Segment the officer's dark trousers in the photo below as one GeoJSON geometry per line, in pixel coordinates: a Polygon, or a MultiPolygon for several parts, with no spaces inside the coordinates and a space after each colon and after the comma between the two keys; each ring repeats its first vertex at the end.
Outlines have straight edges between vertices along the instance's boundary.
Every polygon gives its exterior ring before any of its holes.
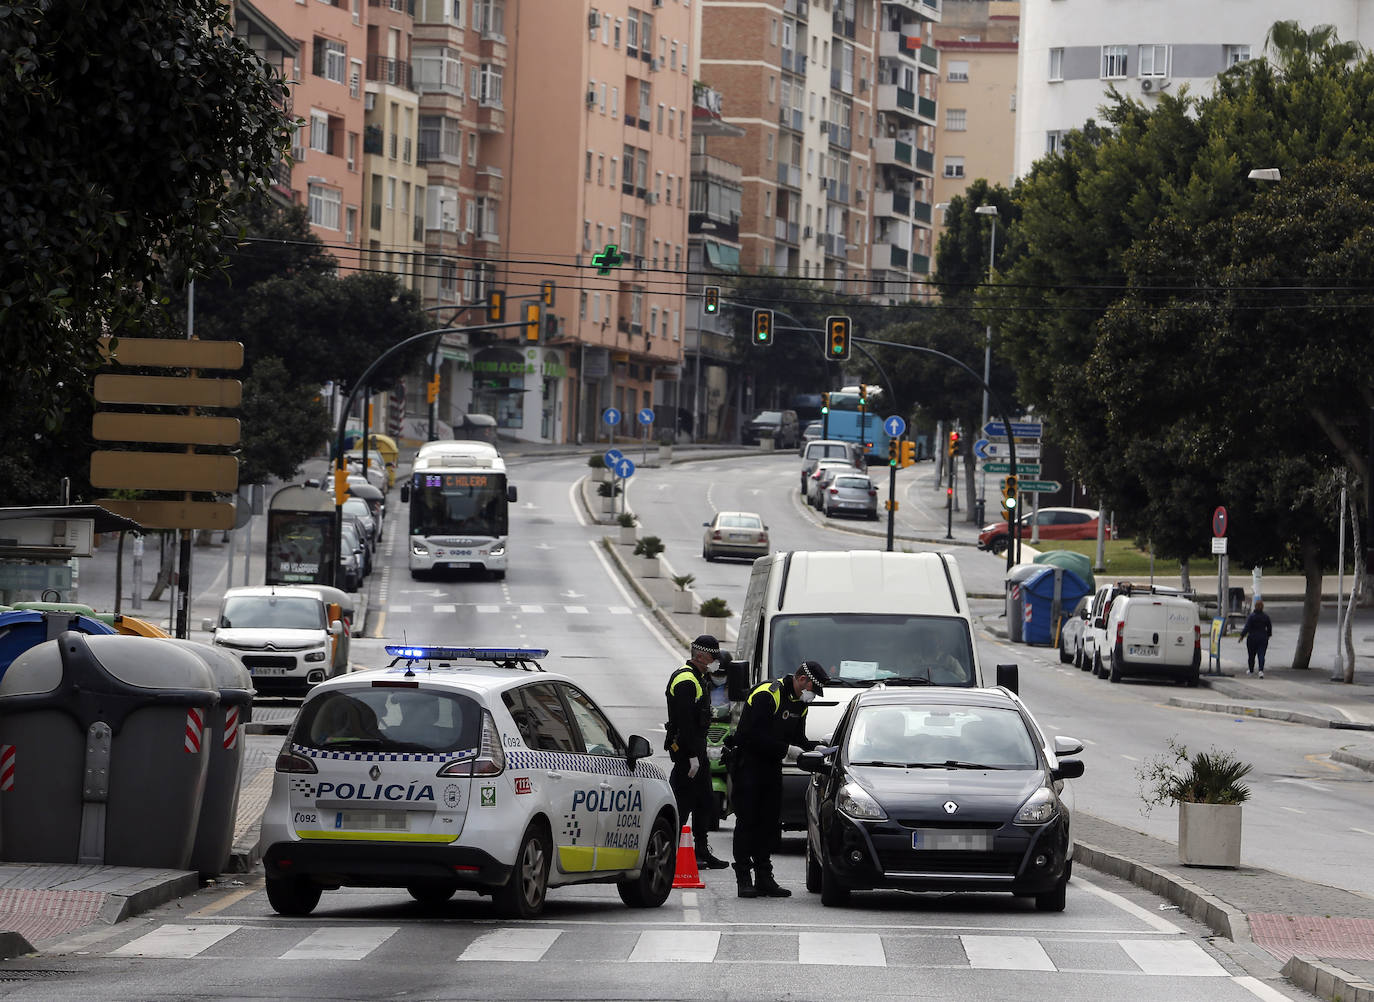
{"type": "Polygon", "coordinates": [[[759,876],[772,874],[771,855],[781,842],[782,775],[781,764],[745,760],[739,763],[734,772],[731,799],[736,815],[733,845],[733,856],[738,872],[752,867],[759,876]]]}
{"type": "Polygon", "coordinates": [[[689,763],[686,758],[675,760],[668,780],[676,800],[680,825],[688,823],[689,814],[696,846],[702,846],[706,835],[717,827],[715,803],[710,776],[710,763],[704,751],[698,757],[699,767],[695,777],[689,777],[689,763]]]}

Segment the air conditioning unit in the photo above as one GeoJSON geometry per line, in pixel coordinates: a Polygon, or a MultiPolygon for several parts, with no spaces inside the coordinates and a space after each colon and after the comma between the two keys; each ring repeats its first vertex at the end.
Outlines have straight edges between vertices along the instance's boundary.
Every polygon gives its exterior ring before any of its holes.
{"type": "Polygon", "coordinates": [[[821,135],[827,135],[829,130],[829,121],[822,121],[820,124],[820,131],[821,135]]]}
{"type": "Polygon", "coordinates": [[[867,79],[861,78],[859,81],[859,90],[861,93],[867,91],[869,87],[869,83],[867,79]]]}
{"type": "Polygon", "coordinates": [[[365,106],[365,111],[374,111],[376,94],[371,92],[364,94],[365,106]]]}
{"type": "Polygon", "coordinates": [[[599,12],[595,11],[591,11],[588,16],[588,23],[589,29],[594,30],[600,28],[601,22],[601,16],[599,12]]]}
{"type": "Polygon", "coordinates": [[[659,193],[651,191],[644,194],[644,200],[647,205],[654,205],[658,203],[659,199],[659,193]]]}
{"type": "Polygon", "coordinates": [[[813,235],[813,227],[808,225],[804,227],[803,234],[804,239],[810,239],[813,235]]]}
{"type": "Polygon", "coordinates": [[[1140,88],[1143,93],[1151,93],[1156,87],[1156,82],[1149,78],[1145,78],[1140,81],[1140,88]]]}
{"type": "Polygon", "coordinates": [[[586,104],[590,107],[596,105],[597,101],[597,92],[594,90],[588,90],[586,94],[586,104]]]}
{"type": "Polygon", "coordinates": [[[649,67],[651,72],[656,72],[662,70],[664,64],[664,60],[661,57],[650,59],[649,67]]]}
{"type": "Polygon", "coordinates": [[[855,193],[855,199],[857,204],[864,204],[866,200],[866,193],[864,189],[857,189],[855,193]]]}

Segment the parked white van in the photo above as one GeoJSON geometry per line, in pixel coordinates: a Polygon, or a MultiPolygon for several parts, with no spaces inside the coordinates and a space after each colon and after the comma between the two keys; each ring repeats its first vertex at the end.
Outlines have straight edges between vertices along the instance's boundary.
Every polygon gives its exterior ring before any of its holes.
{"type": "Polygon", "coordinates": [[[1112,605],[1108,626],[1110,649],[1109,681],[1116,683],[1129,676],[1168,678],[1192,688],[1198,685],[1201,660],[1201,631],[1198,608],[1192,600],[1181,595],[1158,591],[1150,587],[1126,586],[1112,605]]]}
{"type": "MultiPolygon", "coordinates": [[[[731,699],[742,701],[754,686],[792,673],[806,659],[820,662],[831,678],[822,697],[810,704],[807,714],[807,736],[820,741],[832,733],[856,693],[881,683],[890,686],[930,685],[976,687],[998,684],[1017,691],[1017,665],[997,665],[995,683],[985,676],[974,640],[969,605],[957,563],[946,554],[863,551],[795,551],[775,553],[755,560],[741,616],[736,655],[739,663],[732,672],[731,699]]],[[[810,777],[789,761],[784,764],[783,825],[790,828],[805,827],[804,789],[810,777]]]]}

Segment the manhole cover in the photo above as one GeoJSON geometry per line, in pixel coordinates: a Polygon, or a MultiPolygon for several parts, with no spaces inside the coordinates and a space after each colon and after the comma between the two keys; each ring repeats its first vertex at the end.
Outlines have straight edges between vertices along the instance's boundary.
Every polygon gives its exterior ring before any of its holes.
{"type": "Polygon", "coordinates": [[[0,983],[7,982],[15,982],[37,980],[68,975],[75,972],[56,970],[0,970],[0,983]]]}

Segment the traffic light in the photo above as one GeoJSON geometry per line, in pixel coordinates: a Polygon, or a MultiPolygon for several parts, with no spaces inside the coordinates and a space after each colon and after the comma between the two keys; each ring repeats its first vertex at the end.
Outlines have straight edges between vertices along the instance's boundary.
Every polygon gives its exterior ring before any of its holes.
{"type": "Polygon", "coordinates": [[[830,394],[827,392],[822,394],[822,399],[821,412],[823,415],[828,414],[829,408],[829,398],[830,394]]]}
{"type": "Polygon", "coordinates": [[[704,312],[707,314],[716,314],[719,312],[720,300],[720,288],[716,286],[706,286],[704,289],[704,312]]]}
{"type": "Polygon", "coordinates": [[[772,310],[762,309],[754,309],[753,314],[753,342],[757,345],[764,346],[771,345],[773,338],[773,321],[774,315],[772,310]]]}
{"type": "Polygon", "coordinates": [[[348,478],[349,474],[346,468],[336,467],[333,474],[335,491],[334,493],[336,506],[341,506],[348,499],[349,495],[348,478]]]}
{"type": "Polygon", "coordinates": [[[504,322],[504,291],[492,289],[488,291],[487,300],[487,320],[491,323],[504,322]]]}
{"type": "Polygon", "coordinates": [[[1017,491],[1017,479],[1015,475],[1010,475],[1004,478],[1002,488],[1002,511],[1009,522],[1015,517],[1018,502],[1017,491]]]}
{"type": "Polygon", "coordinates": [[[958,454],[960,442],[960,433],[957,431],[950,431],[949,438],[948,453],[951,458],[958,454]]]}
{"type": "Polygon", "coordinates": [[[427,403],[432,404],[437,400],[440,388],[440,377],[437,373],[427,382],[427,403]]]}
{"type": "Polygon", "coordinates": [[[541,301],[544,306],[551,307],[555,306],[555,282],[552,280],[545,280],[541,282],[541,301]]]}
{"type": "Polygon", "coordinates": [[[831,361],[849,361],[851,351],[850,340],[850,318],[846,316],[828,316],[826,323],[827,336],[826,353],[827,359],[831,361]]]}
{"type": "Polygon", "coordinates": [[[867,388],[865,384],[860,384],[859,391],[859,398],[858,409],[861,414],[866,412],[867,404],[867,388]]]}
{"type": "Polygon", "coordinates": [[[915,454],[916,446],[914,442],[905,440],[901,442],[901,450],[899,466],[904,468],[915,464],[916,460],[915,454]]]}
{"type": "Polygon", "coordinates": [[[903,442],[902,443],[898,438],[889,438],[889,466],[896,468],[900,463],[903,442]]]}
{"type": "Polygon", "coordinates": [[[525,339],[527,343],[535,343],[539,341],[540,333],[540,314],[541,308],[538,302],[526,302],[525,307],[525,339]]]}

